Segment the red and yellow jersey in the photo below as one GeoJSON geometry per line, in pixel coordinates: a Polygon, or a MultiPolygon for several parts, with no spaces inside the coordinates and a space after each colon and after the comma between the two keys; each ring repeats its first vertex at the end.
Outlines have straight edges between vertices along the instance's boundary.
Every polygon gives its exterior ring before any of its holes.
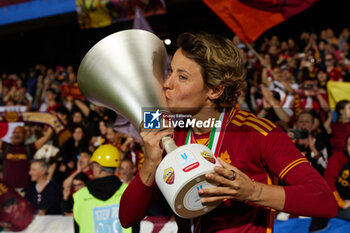
{"type": "MultiPolygon", "coordinates": [[[[278,179],[285,184],[283,188],[285,192],[285,201],[282,211],[299,215],[331,218],[337,215],[337,204],[331,191],[324,180],[297,149],[292,141],[279,127],[267,120],[259,118],[248,112],[233,109],[226,113],[224,125],[221,129],[222,133],[216,147],[216,155],[237,168],[256,181],[267,184],[275,184],[278,179]]],[[[265,233],[273,231],[274,215],[274,210],[251,203],[229,200],[224,202],[210,212],[194,220],[194,232],[228,232],[232,233],[251,232],[265,233]]],[[[123,195],[120,205],[120,221],[124,227],[132,226],[144,218],[153,198],[159,190],[156,185],[147,186],[142,182],[138,173],[128,186],[123,195]]],[[[181,130],[174,133],[175,142],[179,146],[184,145],[188,134],[188,130],[181,130]]],[[[210,133],[199,135],[193,135],[193,142],[206,144],[208,140],[210,133]]],[[[178,229],[186,229],[187,223],[177,218],[178,229]]]]}
{"type": "MultiPolygon", "coordinates": [[[[285,133],[276,125],[265,119],[258,118],[249,112],[232,109],[228,114],[226,126],[224,134],[218,156],[228,163],[234,166],[256,181],[268,184],[277,183],[278,179],[283,180],[293,168],[303,163],[308,164],[308,160],[296,149],[293,143],[285,133]]],[[[232,201],[226,201],[209,213],[203,216],[199,219],[202,231],[207,232],[217,232],[225,229],[229,232],[272,232],[275,211],[268,208],[261,207],[251,203],[238,202],[232,201]]],[[[174,137],[177,145],[180,146],[184,144],[188,131],[184,131],[176,132],[174,137]]],[[[193,135],[198,143],[209,137],[210,132],[202,135],[193,135]]]]}

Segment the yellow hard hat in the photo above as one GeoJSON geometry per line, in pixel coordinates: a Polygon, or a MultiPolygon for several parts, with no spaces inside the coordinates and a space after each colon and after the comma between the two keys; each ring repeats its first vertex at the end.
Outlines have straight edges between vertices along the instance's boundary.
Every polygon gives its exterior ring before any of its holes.
{"type": "Polygon", "coordinates": [[[109,144],[105,144],[107,145],[102,145],[97,148],[94,152],[91,158],[90,159],[90,163],[95,162],[102,166],[103,167],[115,167],[119,168],[120,166],[121,161],[120,158],[120,154],[117,148],[109,144]]]}

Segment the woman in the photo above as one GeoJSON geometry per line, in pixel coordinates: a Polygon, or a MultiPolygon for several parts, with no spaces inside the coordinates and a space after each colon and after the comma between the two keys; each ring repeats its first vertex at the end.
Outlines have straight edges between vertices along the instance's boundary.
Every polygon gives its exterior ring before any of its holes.
{"type": "Polygon", "coordinates": [[[84,128],[82,125],[76,125],[75,127],[74,125],[73,133],[72,137],[67,140],[60,148],[59,156],[63,159],[62,160],[61,162],[58,166],[58,170],[56,170],[54,176],[55,180],[61,183],[67,178],[76,167],[77,165],[77,157],[82,149],[87,148],[88,144],[85,139],[84,128]]]}
{"type": "Polygon", "coordinates": [[[350,220],[350,188],[349,184],[350,180],[349,172],[350,168],[350,134],[346,139],[346,149],[343,151],[339,151],[335,153],[330,157],[327,168],[325,172],[324,177],[334,194],[338,203],[339,208],[337,217],[348,220],[350,220]]]}
{"type": "Polygon", "coordinates": [[[82,188],[85,187],[86,183],[90,180],[89,176],[83,172],[77,172],[79,173],[74,173],[74,175],[71,180],[71,183],[68,184],[63,186],[63,199],[61,203],[61,208],[62,214],[66,215],[67,216],[73,216],[72,210],[73,208],[73,201],[72,194],[73,194],[78,191],[82,188]]]}
{"type": "MultiPolygon", "coordinates": [[[[266,232],[273,224],[273,212],[270,208],[302,215],[335,217],[336,213],[336,202],[329,188],[323,179],[310,165],[304,156],[294,147],[292,142],[280,128],[265,119],[260,119],[247,112],[236,110],[234,107],[242,89],[245,88],[244,71],[241,58],[237,49],[230,40],[206,34],[192,34],[186,33],[181,35],[178,40],[178,49],[174,55],[171,65],[169,74],[163,85],[168,106],[174,112],[180,111],[190,115],[198,120],[205,120],[212,118],[224,117],[223,124],[225,128],[225,133],[221,144],[215,154],[223,167],[215,167],[215,173],[206,174],[206,178],[220,183],[218,187],[199,190],[202,203],[209,204],[213,202],[223,201],[216,209],[194,220],[194,232],[266,232]],[[271,185],[270,173],[279,177],[287,186],[271,185]]],[[[155,172],[162,159],[163,150],[160,146],[160,140],[170,132],[166,131],[140,132],[144,142],[145,158],[143,165],[124,193],[121,200],[119,217],[123,226],[132,226],[142,219],[145,215],[157,190],[154,180],[155,172]]],[[[191,136],[191,143],[200,142],[206,145],[210,136],[210,128],[193,128],[189,131],[183,130],[174,132],[174,139],[178,146],[185,144],[187,135],[191,136]]],[[[189,221],[177,218],[179,232],[190,232],[189,221]]]]}
{"type": "Polygon", "coordinates": [[[336,112],[338,116],[337,120],[336,121],[331,123],[330,126],[330,131],[328,127],[328,133],[332,134],[331,135],[331,145],[332,153],[336,152],[337,151],[344,151],[346,148],[346,140],[345,142],[346,136],[350,134],[350,121],[349,123],[350,115],[350,101],[346,100],[342,100],[336,103],[336,112]]]}

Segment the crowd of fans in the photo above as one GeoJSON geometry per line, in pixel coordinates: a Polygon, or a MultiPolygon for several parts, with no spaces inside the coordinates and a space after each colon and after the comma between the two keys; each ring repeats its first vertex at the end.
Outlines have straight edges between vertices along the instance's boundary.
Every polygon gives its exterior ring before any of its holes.
{"type": "MultiPolygon", "coordinates": [[[[41,124],[28,123],[23,127],[17,127],[13,134],[11,143],[1,142],[2,179],[14,187],[28,199],[37,211],[37,214],[72,214],[72,194],[93,178],[89,162],[90,156],[99,145],[108,143],[118,148],[122,156],[122,164],[116,175],[124,182],[128,183],[142,163],[143,158],[142,145],[139,135],[130,129],[126,120],[112,111],[92,104],[78,94],[63,90],[62,87],[77,88],[76,71],[73,66],[49,68],[38,64],[26,73],[16,74],[2,74],[0,85],[0,106],[26,106],[28,112],[46,112],[55,115],[65,127],[64,133],[56,134],[51,128],[41,124]],[[36,153],[45,143],[59,150],[56,155],[43,160],[33,159],[36,153]]],[[[244,60],[247,72],[246,79],[249,86],[240,97],[237,107],[273,121],[283,128],[316,170],[323,176],[332,154],[346,151],[346,140],[350,132],[350,100],[338,101],[333,113],[329,106],[327,88],[328,81],[343,82],[350,82],[350,31],[346,27],[338,36],[329,28],[317,34],[303,32],[297,40],[291,38],[283,42],[276,36],[266,38],[259,48],[254,48],[243,43],[236,36],[232,39],[239,49],[244,60]]],[[[350,206],[350,202],[342,189],[338,200],[340,208],[344,209],[350,206]]],[[[335,190],[335,179],[327,178],[332,181],[335,190]]]]}

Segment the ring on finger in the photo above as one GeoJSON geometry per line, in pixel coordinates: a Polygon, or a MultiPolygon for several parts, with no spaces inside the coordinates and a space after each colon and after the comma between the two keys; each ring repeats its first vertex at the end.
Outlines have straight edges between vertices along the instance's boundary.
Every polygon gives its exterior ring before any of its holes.
{"type": "Polygon", "coordinates": [[[231,169],[230,171],[232,172],[232,176],[228,178],[231,180],[235,180],[237,175],[237,173],[233,170],[231,169]]]}

